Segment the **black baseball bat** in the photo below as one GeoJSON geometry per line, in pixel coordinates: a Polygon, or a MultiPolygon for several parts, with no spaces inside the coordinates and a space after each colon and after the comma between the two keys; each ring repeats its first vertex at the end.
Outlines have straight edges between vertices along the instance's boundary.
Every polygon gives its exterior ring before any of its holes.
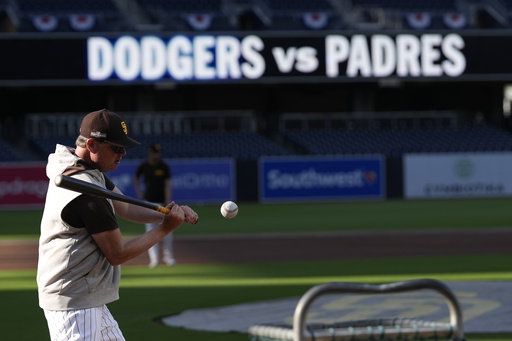
{"type": "Polygon", "coordinates": [[[59,174],[54,181],[56,186],[77,192],[97,197],[110,199],[124,202],[148,208],[166,214],[170,212],[169,208],[165,207],[142,200],[123,195],[109,190],[94,184],[65,175],[59,174]]]}

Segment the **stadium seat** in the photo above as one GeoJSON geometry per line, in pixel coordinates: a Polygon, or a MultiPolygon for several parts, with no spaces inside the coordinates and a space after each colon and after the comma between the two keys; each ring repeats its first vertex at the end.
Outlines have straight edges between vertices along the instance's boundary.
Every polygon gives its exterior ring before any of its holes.
{"type": "Polygon", "coordinates": [[[285,133],[286,137],[305,150],[312,154],[326,155],[337,154],[383,154],[389,156],[400,156],[405,153],[432,153],[455,152],[481,152],[512,151],[512,135],[488,124],[478,124],[476,125],[468,125],[457,128],[437,128],[433,129],[423,128],[393,129],[362,129],[343,131],[291,131],[285,133]]]}
{"type": "Polygon", "coordinates": [[[138,0],[139,6],[147,11],[155,23],[160,25],[164,31],[185,31],[190,30],[201,31],[224,30],[233,29],[233,25],[222,9],[222,0],[178,0],[174,1],[156,0],[138,0]]]}
{"type": "Polygon", "coordinates": [[[115,12],[119,11],[117,7],[112,0],[84,0],[78,1],[56,0],[15,0],[21,10],[25,12],[34,13],[40,13],[51,12],[56,13],[63,12],[61,13],[80,12],[86,13],[111,12],[115,12]]]}
{"type": "MultiPolygon", "coordinates": [[[[153,143],[158,143],[162,145],[163,157],[168,158],[208,158],[229,157],[248,160],[252,159],[256,159],[261,156],[273,156],[290,154],[286,150],[260,135],[253,133],[229,132],[223,132],[221,133],[201,133],[170,135],[144,135],[134,136],[133,138],[140,142],[141,146],[128,150],[125,159],[145,159],[148,146],[153,143]]],[[[48,137],[44,138],[32,138],[31,143],[34,149],[39,153],[46,155],[54,152],[56,143],[72,146],[75,146],[75,138],[69,137],[48,137]]]]}
{"type": "Polygon", "coordinates": [[[13,0],[14,6],[13,8],[20,20],[18,31],[25,32],[58,32],[81,31],[125,31],[133,29],[133,26],[128,19],[112,0],[85,0],[77,1],[55,0],[13,0]]]}
{"type": "Polygon", "coordinates": [[[340,16],[328,0],[311,1],[305,0],[296,1],[292,0],[261,0],[260,3],[264,5],[262,10],[267,12],[271,22],[267,26],[267,30],[288,30],[292,29],[301,30],[311,30],[332,29],[339,28],[340,22],[340,16]]]}
{"type": "Polygon", "coordinates": [[[278,13],[288,13],[297,12],[301,13],[306,12],[331,12],[334,10],[332,6],[328,0],[317,0],[313,1],[307,0],[262,0],[273,12],[278,13]]]}
{"type": "Polygon", "coordinates": [[[8,143],[3,140],[0,140],[0,162],[14,162],[25,161],[8,143]]]}
{"type": "MultiPolygon", "coordinates": [[[[220,133],[200,133],[171,135],[149,136],[140,136],[134,137],[144,146],[148,146],[152,143],[161,143],[164,157],[169,158],[193,158],[232,157],[238,159],[256,159],[261,156],[285,155],[289,153],[286,150],[260,135],[253,133],[231,132],[224,132],[220,133]]],[[[146,153],[145,148],[135,148],[125,157],[134,159],[145,158],[146,153]]]]}
{"type": "Polygon", "coordinates": [[[437,11],[452,11],[456,9],[456,0],[433,0],[429,1],[415,0],[352,0],[353,6],[366,7],[374,7],[385,9],[390,9],[407,12],[419,12],[426,11],[430,12],[437,11]]]}

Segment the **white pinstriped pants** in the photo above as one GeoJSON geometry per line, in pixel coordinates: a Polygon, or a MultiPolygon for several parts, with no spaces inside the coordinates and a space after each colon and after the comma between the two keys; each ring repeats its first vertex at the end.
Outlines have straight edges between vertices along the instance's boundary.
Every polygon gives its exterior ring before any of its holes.
{"type": "Polygon", "coordinates": [[[64,311],[59,311],[43,310],[47,320],[51,341],[126,341],[117,323],[106,306],[85,309],[64,311]]]}

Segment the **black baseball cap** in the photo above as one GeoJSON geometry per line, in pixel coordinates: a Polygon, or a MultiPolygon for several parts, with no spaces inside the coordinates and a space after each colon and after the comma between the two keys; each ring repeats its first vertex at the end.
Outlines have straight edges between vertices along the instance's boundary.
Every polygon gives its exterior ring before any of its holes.
{"type": "Polygon", "coordinates": [[[87,138],[91,138],[106,142],[113,145],[126,148],[133,148],[141,144],[128,136],[127,128],[125,123],[120,116],[106,109],[100,109],[102,110],[95,111],[88,114],[83,118],[80,130],[80,135],[87,138]]]}

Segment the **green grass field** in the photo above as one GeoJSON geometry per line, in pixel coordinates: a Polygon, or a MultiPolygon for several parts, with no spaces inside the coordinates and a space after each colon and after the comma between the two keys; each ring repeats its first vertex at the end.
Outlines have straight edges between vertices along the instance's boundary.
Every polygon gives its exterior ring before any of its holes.
{"type": "MultiPolygon", "coordinates": [[[[345,202],[274,204],[240,203],[239,214],[234,220],[228,220],[222,217],[219,211],[220,205],[193,206],[200,216],[200,222],[196,225],[183,227],[177,231],[175,235],[187,235],[265,233],[295,233],[333,231],[360,231],[434,229],[451,228],[456,229],[498,227],[512,227],[512,215],[509,210],[512,205],[512,198],[498,199],[432,200],[405,201],[401,200],[345,202]]],[[[0,239],[37,239],[39,232],[39,225],[42,213],[40,209],[30,211],[0,211],[0,217],[3,223],[0,229],[0,239]]],[[[142,233],[143,225],[120,220],[123,234],[127,236],[142,233]]]]}
{"type": "MultiPolygon", "coordinates": [[[[164,326],[153,321],[157,318],[179,313],[187,309],[216,307],[263,300],[299,296],[316,284],[332,281],[345,281],[367,283],[380,283],[417,278],[433,278],[444,281],[512,280],[512,254],[506,255],[393,259],[376,259],[312,262],[261,263],[249,264],[179,265],[169,268],[123,267],[121,285],[121,300],[108,305],[120,324],[127,340],[168,340],[235,341],[248,339],[247,334],[202,332],[164,326]]],[[[512,227],[511,199],[469,200],[352,202],[313,204],[240,204],[240,213],[236,219],[228,220],[221,217],[217,206],[195,206],[201,218],[199,225],[185,226],[177,234],[287,233],[331,231],[433,229],[447,228],[454,229],[498,227],[512,227]]],[[[3,310],[1,340],[48,340],[46,322],[38,306],[34,270],[0,271],[0,300],[3,310]],[[30,327],[25,323],[30,320],[30,327]]],[[[41,211],[10,211],[0,212],[3,223],[0,232],[0,239],[37,238],[41,211]]],[[[512,339],[512,334],[492,334],[488,335],[467,335],[467,340],[503,341],[512,339]]],[[[143,226],[121,221],[123,232],[127,236],[142,233],[143,226]]]]}

